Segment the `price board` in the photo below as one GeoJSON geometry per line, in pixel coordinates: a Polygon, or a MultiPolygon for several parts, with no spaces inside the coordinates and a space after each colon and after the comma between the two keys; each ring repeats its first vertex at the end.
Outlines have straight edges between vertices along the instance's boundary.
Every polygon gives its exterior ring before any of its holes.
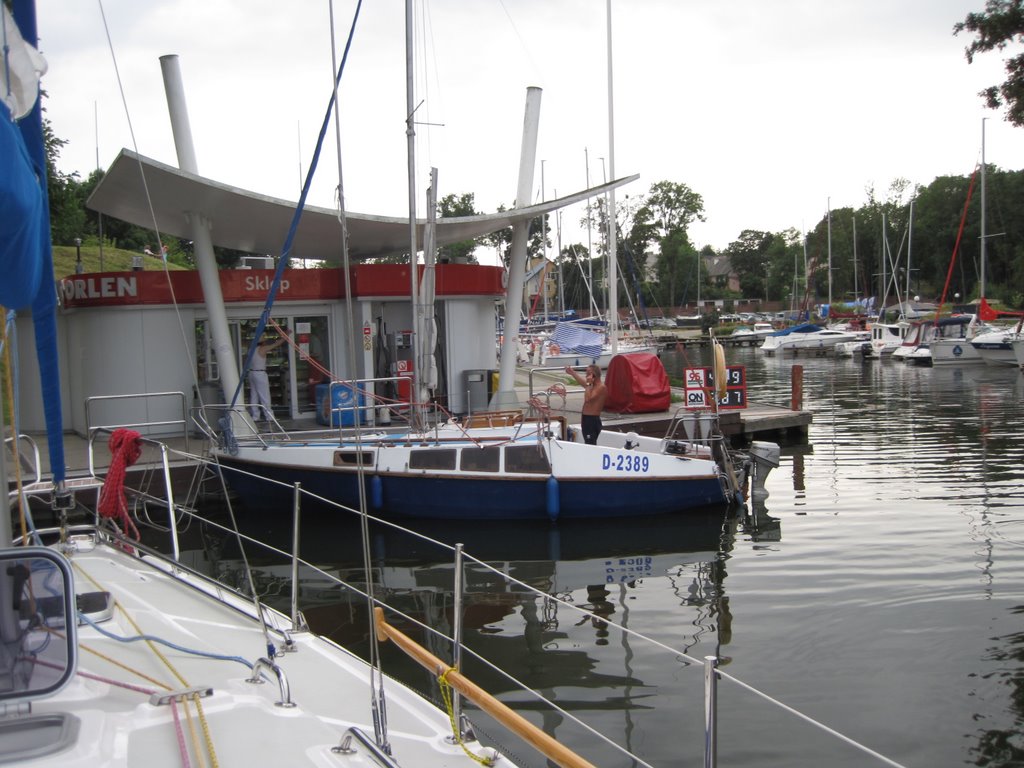
{"type": "MultiPolygon", "coordinates": [[[[712,407],[715,396],[715,381],[714,370],[709,367],[684,368],[684,407],[698,409],[712,407]]],[[[746,377],[745,366],[726,366],[726,392],[724,397],[718,400],[718,409],[743,409],[747,407],[746,377]]]]}

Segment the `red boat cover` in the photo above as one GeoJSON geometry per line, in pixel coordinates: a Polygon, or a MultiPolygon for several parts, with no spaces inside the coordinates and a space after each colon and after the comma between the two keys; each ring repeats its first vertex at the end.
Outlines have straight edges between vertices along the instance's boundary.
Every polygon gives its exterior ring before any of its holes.
{"type": "Polygon", "coordinates": [[[617,413],[648,413],[668,410],[671,401],[669,379],[661,361],[655,354],[645,353],[635,353],[623,355],[617,355],[610,360],[605,382],[608,394],[604,410],[617,413]]]}

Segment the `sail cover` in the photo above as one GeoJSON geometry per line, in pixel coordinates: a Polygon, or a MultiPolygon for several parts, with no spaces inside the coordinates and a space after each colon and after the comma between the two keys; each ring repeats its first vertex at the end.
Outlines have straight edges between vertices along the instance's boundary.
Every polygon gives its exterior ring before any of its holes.
{"type": "Polygon", "coordinates": [[[615,413],[646,413],[664,411],[669,408],[671,401],[669,379],[662,363],[654,353],[632,353],[623,355],[616,355],[610,361],[605,382],[608,394],[604,410],[615,413]]]}

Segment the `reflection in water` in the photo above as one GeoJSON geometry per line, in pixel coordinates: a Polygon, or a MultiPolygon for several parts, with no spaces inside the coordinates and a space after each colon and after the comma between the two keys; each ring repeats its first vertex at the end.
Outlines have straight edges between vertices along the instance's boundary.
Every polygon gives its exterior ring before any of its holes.
{"type": "MultiPolygon", "coordinates": [[[[814,414],[807,446],[784,446],[781,467],[768,478],[768,499],[732,517],[660,518],[565,525],[428,525],[417,520],[416,527],[444,544],[464,543],[467,552],[522,583],[508,583],[480,563],[466,562],[466,644],[655,765],[697,764],[700,755],[702,675],[679,656],[656,651],[613,625],[619,624],[695,657],[720,655],[730,674],[907,766],[974,764],[1005,768],[1022,764],[1020,734],[1024,720],[1024,557],[1024,440],[1024,379],[1017,370],[947,370],[823,358],[803,360],[805,406],[814,414]]],[[[750,768],[768,765],[849,767],[875,764],[730,685],[722,684],[719,711],[731,725],[719,731],[720,764],[750,768]]],[[[396,623],[449,659],[448,643],[424,632],[414,621],[451,633],[453,557],[444,547],[411,542],[403,533],[372,527],[373,589],[409,617],[396,623]]],[[[364,598],[303,569],[301,605],[312,626],[366,656],[368,640],[364,598]]],[[[303,522],[302,555],[328,572],[366,589],[356,522],[308,516],[303,522]]],[[[752,401],[787,405],[792,359],[760,357],[756,350],[728,350],[728,363],[746,365],[752,401]]],[[[557,713],[533,712],[534,702],[485,665],[468,658],[468,674],[535,718],[569,746],[587,746],[591,738],[557,713]]],[[[218,534],[193,530],[190,547],[196,562],[242,579],[238,547],[218,534]]],[[[290,572],[283,558],[249,550],[257,589],[287,609],[290,572]]],[[[429,693],[435,681],[390,647],[383,647],[385,670],[429,693]]],[[[242,515],[247,530],[288,549],[290,514],[276,518],[242,515]]],[[[610,755],[601,765],[630,765],[610,755]]],[[[708,363],[690,350],[690,364],[708,363]]]]}

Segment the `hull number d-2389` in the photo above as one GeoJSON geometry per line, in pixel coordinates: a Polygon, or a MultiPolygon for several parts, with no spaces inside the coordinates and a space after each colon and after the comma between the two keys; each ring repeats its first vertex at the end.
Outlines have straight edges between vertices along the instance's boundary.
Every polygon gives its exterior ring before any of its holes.
{"type": "Polygon", "coordinates": [[[645,473],[649,471],[650,467],[650,461],[649,457],[640,455],[625,455],[621,454],[613,456],[608,454],[603,454],[602,463],[602,470],[609,471],[624,472],[645,473]]]}

